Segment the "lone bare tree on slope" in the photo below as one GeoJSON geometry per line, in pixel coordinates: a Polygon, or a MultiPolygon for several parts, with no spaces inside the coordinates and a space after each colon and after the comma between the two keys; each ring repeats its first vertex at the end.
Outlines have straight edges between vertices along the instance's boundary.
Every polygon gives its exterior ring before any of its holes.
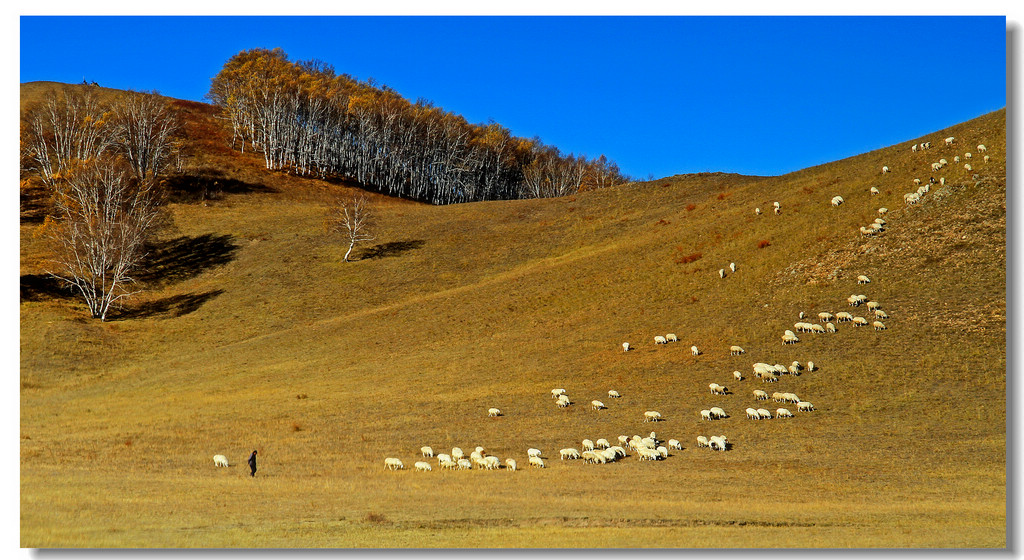
{"type": "Polygon", "coordinates": [[[343,260],[349,263],[349,257],[356,243],[375,239],[373,232],[375,217],[366,195],[359,195],[346,199],[339,199],[329,210],[327,225],[330,232],[340,234],[350,242],[343,260]]]}

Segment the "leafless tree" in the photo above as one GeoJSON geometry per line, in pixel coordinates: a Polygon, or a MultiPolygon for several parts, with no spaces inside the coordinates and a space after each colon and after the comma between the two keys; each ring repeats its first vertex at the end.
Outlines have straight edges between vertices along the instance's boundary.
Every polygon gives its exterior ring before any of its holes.
{"type": "Polygon", "coordinates": [[[373,232],[375,224],[375,217],[366,195],[359,195],[349,198],[337,200],[328,212],[327,225],[330,232],[340,234],[350,243],[343,260],[349,263],[349,257],[356,243],[373,240],[375,236],[373,232]]]}

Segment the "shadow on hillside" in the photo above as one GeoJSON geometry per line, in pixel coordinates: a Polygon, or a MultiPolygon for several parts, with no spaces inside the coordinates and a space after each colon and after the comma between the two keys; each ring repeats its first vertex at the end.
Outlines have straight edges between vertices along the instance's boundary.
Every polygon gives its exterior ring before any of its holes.
{"type": "Polygon", "coordinates": [[[147,246],[148,255],[141,264],[142,273],[136,276],[139,281],[161,284],[172,283],[196,276],[213,267],[225,265],[233,260],[239,246],[233,242],[231,235],[217,235],[210,233],[194,237],[183,236],[147,246]]]}
{"type": "Polygon", "coordinates": [[[39,224],[43,222],[47,214],[49,207],[49,198],[45,189],[39,185],[20,189],[20,220],[22,224],[39,224]]]}
{"type": "Polygon", "coordinates": [[[417,249],[423,246],[425,241],[421,239],[410,240],[390,242],[376,245],[363,251],[360,256],[360,260],[365,259],[374,259],[398,256],[403,253],[408,251],[417,249]]]}
{"type": "Polygon", "coordinates": [[[182,294],[168,297],[117,310],[108,315],[108,321],[113,321],[157,317],[165,317],[169,318],[178,317],[189,314],[197,310],[207,301],[223,293],[222,288],[205,292],[182,294]]]}
{"type": "Polygon", "coordinates": [[[165,183],[168,190],[168,198],[169,202],[184,203],[201,202],[209,200],[217,200],[228,194],[271,193],[279,192],[277,190],[264,185],[244,182],[233,178],[226,178],[223,173],[215,170],[203,170],[195,174],[174,174],[167,177],[165,183]]]}
{"type": "Polygon", "coordinates": [[[48,299],[57,299],[61,300],[74,299],[76,295],[73,288],[61,281],[45,274],[30,274],[20,276],[20,297],[21,301],[31,301],[36,302],[48,299]]]}

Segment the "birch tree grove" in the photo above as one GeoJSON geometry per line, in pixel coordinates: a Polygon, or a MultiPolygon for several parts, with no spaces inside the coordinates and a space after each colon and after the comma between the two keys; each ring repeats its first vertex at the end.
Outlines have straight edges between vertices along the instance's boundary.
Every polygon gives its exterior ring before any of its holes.
{"type": "Polygon", "coordinates": [[[71,285],[83,298],[92,316],[105,321],[112,307],[138,291],[132,276],[144,256],[143,246],[154,227],[164,197],[160,176],[178,129],[177,120],[165,101],[152,94],[128,92],[107,103],[100,102],[93,88],[68,88],[48,96],[38,105],[27,110],[22,131],[22,157],[25,170],[38,176],[50,192],[53,210],[46,218],[41,231],[49,242],[52,254],[48,274],[71,285]]]}
{"type": "Polygon", "coordinates": [[[439,204],[487,200],[561,196],[585,190],[610,186],[627,180],[603,155],[596,160],[562,153],[555,147],[513,136],[499,124],[473,125],[459,115],[442,110],[423,100],[412,103],[386,87],[336,74],[330,66],[318,61],[290,62],[282,50],[252,49],[233,56],[212,81],[208,98],[221,107],[231,124],[236,148],[261,151],[268,169],[286,170],[302,175],[349,177],[387,194],[439,204]]]}

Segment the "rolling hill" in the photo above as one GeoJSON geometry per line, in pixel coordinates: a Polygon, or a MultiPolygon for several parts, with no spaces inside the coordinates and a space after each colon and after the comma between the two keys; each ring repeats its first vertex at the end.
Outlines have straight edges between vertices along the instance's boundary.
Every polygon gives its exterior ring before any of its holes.
{"type": "MultiPolygon", "coordinates": [[[[187,164],[172,180],[175,195],[142,281],[148,290],[111,321],[92,321],[78,301],[44,277],[42,243],[33,236],[47,207],[41,191],[23,188],[21,222],[21,547],[1006,547],[1006,109],[880,150],[772,178],[713,173],[681,175],[554,199],[485,202],[438,207],[374,195],[379,234],[345,264],[343,242],[324,233],[323,218],[332,197],[357,187],[264,171],[259,156],[231,152],[212,106],[178,101],[188,116],[187,164]],[[635,454],[604,466],[559,460],[559,448],[652,431],[683,443],[662,462],[638,461],[635,454]],[[845,302],[850,294],[865,294],[889,314],[884,332],[839,323],[835,334],[799,333],[800,343],[783,346],[779,337],[806,313],[868,313],[845,302]],[[413,471],[423,444],[441,452],[457,446],[519,461],[519,471],[453,470],[413,471]],[[902,196],[931,175],[930,162],[971,151],[981,142],[988,146],[988,164],[975,152],[972,172],[951,164],[917,205],[905,206],[902,196]],[[769,385],[752,376],[752,362],[788,363],[813,361],[819,368],[769,385]],[[796,392],[817,410],[754,400],[752,390],[796,392]],[[795,418],[752,421],[742,411],[789,406],[795,418]],[[696,435],[726,434],[732,446],[724,453],[696,447],[696,435]],[[867,239],[857,229],[873,220],[887,206],[887,230],[867,239]],[[542,449],[548,468],[527,468],[526,449],[542,449]],[[574,405],[559,410],[549,395],[552,388],[565,388],[574,405]],[[719,405],[730,417],[706,423],[698,412],[719,405]],[[251,478],[244,458],[258,449],[260,470],[251,478]],[[406,470],[384,471],[384,457],[400,457],[406,470]],[[655,346],[653,336],[674,332],[681,342],[655,346]],[[711,381],[729,386],[729,395],[710,395],[711,381]],[[641,423],[646,410],[658,410],[664,421],[641,423]],[[225,453],[232,467],[215,468],[211,457],[225,453]],[[932,149],[912,153],[909,145],[926,141],[932,149]],[[747,354],[730,357],[729,346],[741,345],[747,354]]],[[[47,84],[22,84],[23,102],[40,94],[47,84]]]]}

